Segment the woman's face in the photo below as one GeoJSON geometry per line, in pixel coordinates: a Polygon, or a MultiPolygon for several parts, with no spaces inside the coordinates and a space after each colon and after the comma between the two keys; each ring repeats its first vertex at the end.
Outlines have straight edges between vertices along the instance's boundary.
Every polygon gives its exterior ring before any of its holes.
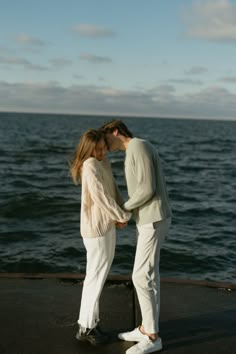
{"type": "Polygon", "coordinates": [[[92,156],[96,158],[97,160],[102,161],[105,157],[107,149],[104,139],[101,139],[96,145],[93,151],[93,152],[92,156]]]}

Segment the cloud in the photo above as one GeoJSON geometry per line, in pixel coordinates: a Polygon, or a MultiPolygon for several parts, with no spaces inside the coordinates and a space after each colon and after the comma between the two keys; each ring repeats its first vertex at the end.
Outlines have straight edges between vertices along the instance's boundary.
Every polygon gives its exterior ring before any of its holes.
{"type": "Polygon", "coordinates": [[[5,46],[1,45],[0,46],[0,55],[11,55],[12,51],[11,49],[5,46]]]}
{"type": "Polygon", "coordinates": [[[98,80],[101,82],[106,82],[107,80],[103,77],[98,77],[98,80]]]}
{"type": "Polygon", "coordinates": [[[26,59],[13,56],[0,55],[0,64],[3,64],[11,66],[22,66],[26,69],[37,71],[48,71],[51,69],[59,69],[69,65],[73,62],[72,61],[65,58],[54,58],[48,61],[51,65],[51,67],[47,66],[43,66],[41,65],[35,64],[26,59]]]}
{"type": "Polygon", "coordinates": [[[29,64],[29,65],[24,66],[28,69],[36,71],[48,71],[50,70],[49,67],[36,64],[30,63],[29,64]]]}
{"type": "Polygon", "coordinates": [[[39,112],[77,114],[112,114],[121,115],[165,117],[197,118],[230,119],[236,119],[236,95],[223,88],[217,87],[210,87],[192,94],[178,95],[171,85],[163,85],[146,91],[130,90],[120,90],[110,87],[103,86],[73,85],[69,87],[62,87],[58,82],[38,83],[20,83],[12,84],[4,82],[0,82],[0,104],[1,110],[11,111],[39,112]]]}
{"type": "Polygon", "coordinates": [[[73,77],[76,79],[85,79],[85,76],[83,75],[74,74],[73,77]]]}
{"type": "Polygon", "coordinates": [[[87,53],[81,53],[79,57],[82,60],[89,61],[87,62],[94,63],[99,63],[97,64],[104,63],[111,63],[112,61],[112,59],[108,57],[106,57],[94,55],[87,53]]]}
{"type": "Polygon", "coordinates": [[[223,77],[219,79],[219,81],[229,83],[236,83],[236,76],[232,77],[234,76],[229,76],[231,77],[223,77]]]}
{"type": "Polygon", "coordinates": [[[49,61],[53,67],[58,68],[60,68],[65,67],[73,63],[72,62],[72,61],[68,59],[64,58],[56,58],[49,60],[49,61]]]}
{"type": "Polygon", "coordinates": [[[19,58],[15,57],[5,56],[0,56],[0,63],[4,64],[15,65],[20,65],[29,66],[30,64],[30,62],[24,59],[19,58]]]}
{"type": "Polygon", "coordinates": [[[41,47],[46,45],[47,44],[43,41],[37,38],[32,37],[24,33],[22,33],[15,37],[16,42],[21,44],[24,45],[35,46],[39,46],[41,47]]]}
{"type": "Polygon", "coordinates": [[[195,0],[191,8],[187,10],[184,15],[184,19],[186,26],[186,36],[192,38],[209,40],[220,41],[236,41],[236,5],[232,3],[228,0],[195,0]]]}
{"type": "Polygon", "coordinates": [[[190,85],[188,84],[193,85],[203,85],[203,82],[201,80],[197,80],[187,79],[183,78],[185,79],[172,79],[166,80],[169,82],[175,84],[182,84],[186,85],[184,84],[190,85]]]}
{"type": "Polygon", "coordinates": [[[148,93],[152,95],[153,94],[166,95],[171,94],[175,92],[175,87],[172,85],[166,84],[162,85],[164,84],[157,86],[150,88],[152,89],[147,90],[148,93]]]}
{"type": "Polygon", "coordinates": [[[0,56],[0,64],[4,64],[12,66],[12,65],[17,66],[22,66],[26,68],[27,69],[39,71],[45,71],[50,69],[47,67],[31,63],[31,62],[25,59],[20,58],[12,56],[0,56]]]}
{"type": "Polygon", "coordinates": [[[195,66],[193,67],[189,70],[185,72],[188,75],[197,75],[206,73],[208,71],[207,68],[199,66],[195,66]]]}
{"type": "Polygon", "coordinates": [[[90,24],[78,24],[80,25],[76,25],[72,28],[74,32],[80,35],[80,36],[92,38],[96,38],[111,37],[115,36],[115,35],[114,31],[108,28],[103,27],[90,24]]]}

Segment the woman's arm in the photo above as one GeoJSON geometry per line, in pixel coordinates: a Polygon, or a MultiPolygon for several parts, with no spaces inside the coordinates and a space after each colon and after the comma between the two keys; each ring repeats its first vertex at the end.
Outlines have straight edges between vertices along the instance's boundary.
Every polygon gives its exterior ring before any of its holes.
{"type": "Polygon", "coordinates": [[[85,175],[92,200],[99,206],[104,213],[108,214],[110,218],[116,222],[117,221],[123,223],[128,221],[131,217],[131,213],[123,210],[117,203],[114,198],[105,192],[100,171],[96,168],[95,164],[89,163],[91,164],[86,165],[83,171],[85,175]]]}

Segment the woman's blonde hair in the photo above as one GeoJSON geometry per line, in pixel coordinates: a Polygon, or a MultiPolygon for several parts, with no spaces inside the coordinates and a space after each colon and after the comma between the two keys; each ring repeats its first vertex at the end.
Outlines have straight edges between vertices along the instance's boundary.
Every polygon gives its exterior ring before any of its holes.
{"type": "Polygon", "coordinates": [[[104,134],[101,130],[93,129],[88,129],[81,137],[74,154],[74,157],[70,163],[70,170],[72,178],[75,184],[77,184],[81,183],[81,175],[83,163],[90,157],[92,157],[93,153],[94,150],[98,142],[102,139],[104,139],[104,134]]]}

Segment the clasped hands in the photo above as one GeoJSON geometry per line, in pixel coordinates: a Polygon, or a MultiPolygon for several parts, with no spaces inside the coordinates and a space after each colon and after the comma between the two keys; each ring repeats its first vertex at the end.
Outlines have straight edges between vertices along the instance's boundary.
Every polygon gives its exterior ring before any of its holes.
{"type": "Polygon", "coordinates": [[[128,222],[123,222],[125,223],[119,222],[117,221],[115,224],[117,228],[121,229],[127,226],[128,222]]]}

